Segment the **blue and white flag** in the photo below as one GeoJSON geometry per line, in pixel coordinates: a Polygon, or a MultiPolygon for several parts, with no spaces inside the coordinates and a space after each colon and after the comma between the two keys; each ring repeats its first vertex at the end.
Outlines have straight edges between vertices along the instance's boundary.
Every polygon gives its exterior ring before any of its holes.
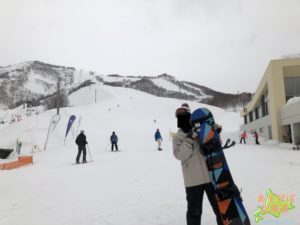
{"type": "Polygon", "coordinates": [[[75,121],[76,117],[77,116],[73,115],[71,117],[70,115],[69,121],[67,127],[66,133],[65,136],[65,140],[67,136],[71,127],[72,127],[73,122],[75,121]]]}

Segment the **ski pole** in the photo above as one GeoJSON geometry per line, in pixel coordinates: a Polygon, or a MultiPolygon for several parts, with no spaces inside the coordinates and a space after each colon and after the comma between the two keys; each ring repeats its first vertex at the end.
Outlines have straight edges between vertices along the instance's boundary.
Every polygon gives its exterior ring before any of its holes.
{"type": "Polygon", "coordinates": [[[88,144],[87,147],[91,161],[93,161],[90,151],[89,146],[88,144]]]}

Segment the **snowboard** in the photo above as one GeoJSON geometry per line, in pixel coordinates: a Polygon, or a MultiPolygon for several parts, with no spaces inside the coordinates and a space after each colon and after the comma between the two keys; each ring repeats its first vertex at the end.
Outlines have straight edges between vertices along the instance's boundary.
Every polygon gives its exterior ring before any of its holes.
{"type": "Polygon", "coordinates": [[[220,138],[220,127],[215,123],[213,115],[207,108],[199,108],[194,111],[191,116],[191,123],[193,127],[193,131],[196,133],[197,137],[196,137],[200,145],[200,152],[204,155],[209,173],[214,189],[216,199],[223,222],[224,225],[250,225],[250,221],[246,211],[243,205],[241,195],[239,190],[235,184],[228,166],[223,150],[220,138]]]}

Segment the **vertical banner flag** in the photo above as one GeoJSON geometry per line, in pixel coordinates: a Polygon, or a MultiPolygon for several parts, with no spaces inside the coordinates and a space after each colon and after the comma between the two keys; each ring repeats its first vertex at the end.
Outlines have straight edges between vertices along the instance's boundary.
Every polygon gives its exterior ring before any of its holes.
{"type": "Polygon", "coordinates": [[[77,116],[73,115],[71,117],[70,115],[69,121],[67,127],[66,133],[65,136],[65,140],[67,136],[69,131],[72,126],[73,122],[75,121],[76,117],[77,116]]]}
{"type": "Polygon", "coordinates": [[[44,147],[44,150],[46,150],[48,140],[50,136],[54,131],[55,128],[59,121],[61,117],[60,115],[55,115],[57,114],[53,115],[50,123],[49,126],[46,139],[44,147]]]}
{"type": "Polygon", "coordinates": [[[56,114],[56,115],[53,116],[51,121],[50,124],[50,136],[52,134],[61,117],[61,116],[56,114]]]}

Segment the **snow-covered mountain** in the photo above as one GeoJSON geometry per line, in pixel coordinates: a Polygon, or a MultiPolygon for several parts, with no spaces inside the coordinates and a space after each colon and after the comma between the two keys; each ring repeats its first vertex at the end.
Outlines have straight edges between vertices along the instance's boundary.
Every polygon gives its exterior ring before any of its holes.
{"type": "Polygon", "coordinates": [[[156,76],[123,76],[115,74],[109,75],[102,75],[97,72],[77,70],[73,67],[69,67],[52,65],[37,61],[31,61],[4,67],[0,67],[0,104],[12,107],[18,106],[25,101],[38,101],[46,98],[57,91],[57,85],[60,80],[61,88],[66,90],[69,94],[83,87],[93,83],[100,82],[106,85],[131,88],[149,93],[156,96],[174,98],[186,100],[190,100],[208,104],[224,108],[235,108],[248,102],[251,97],[251,93],[232,94],[228,94],[216,91],[201,85],[186,81],[180,81],[168,74],[163,74],[156,76]]]}
{"type": "Polygon", "coordinates": [[[85,72],[76,70],[72,67],[68,67],[52,65],[37,61],[30,61],[14,65],[4,67],[0,67],[0,104],[6,105],[12,107],[17,105],[25,101],[33,101],[41,99],[46,96],[53,94],[57,89],[57,84],[59,80],[62,88],[69,90],[87,80],[94,74],[91,72],[85,72]]]}

